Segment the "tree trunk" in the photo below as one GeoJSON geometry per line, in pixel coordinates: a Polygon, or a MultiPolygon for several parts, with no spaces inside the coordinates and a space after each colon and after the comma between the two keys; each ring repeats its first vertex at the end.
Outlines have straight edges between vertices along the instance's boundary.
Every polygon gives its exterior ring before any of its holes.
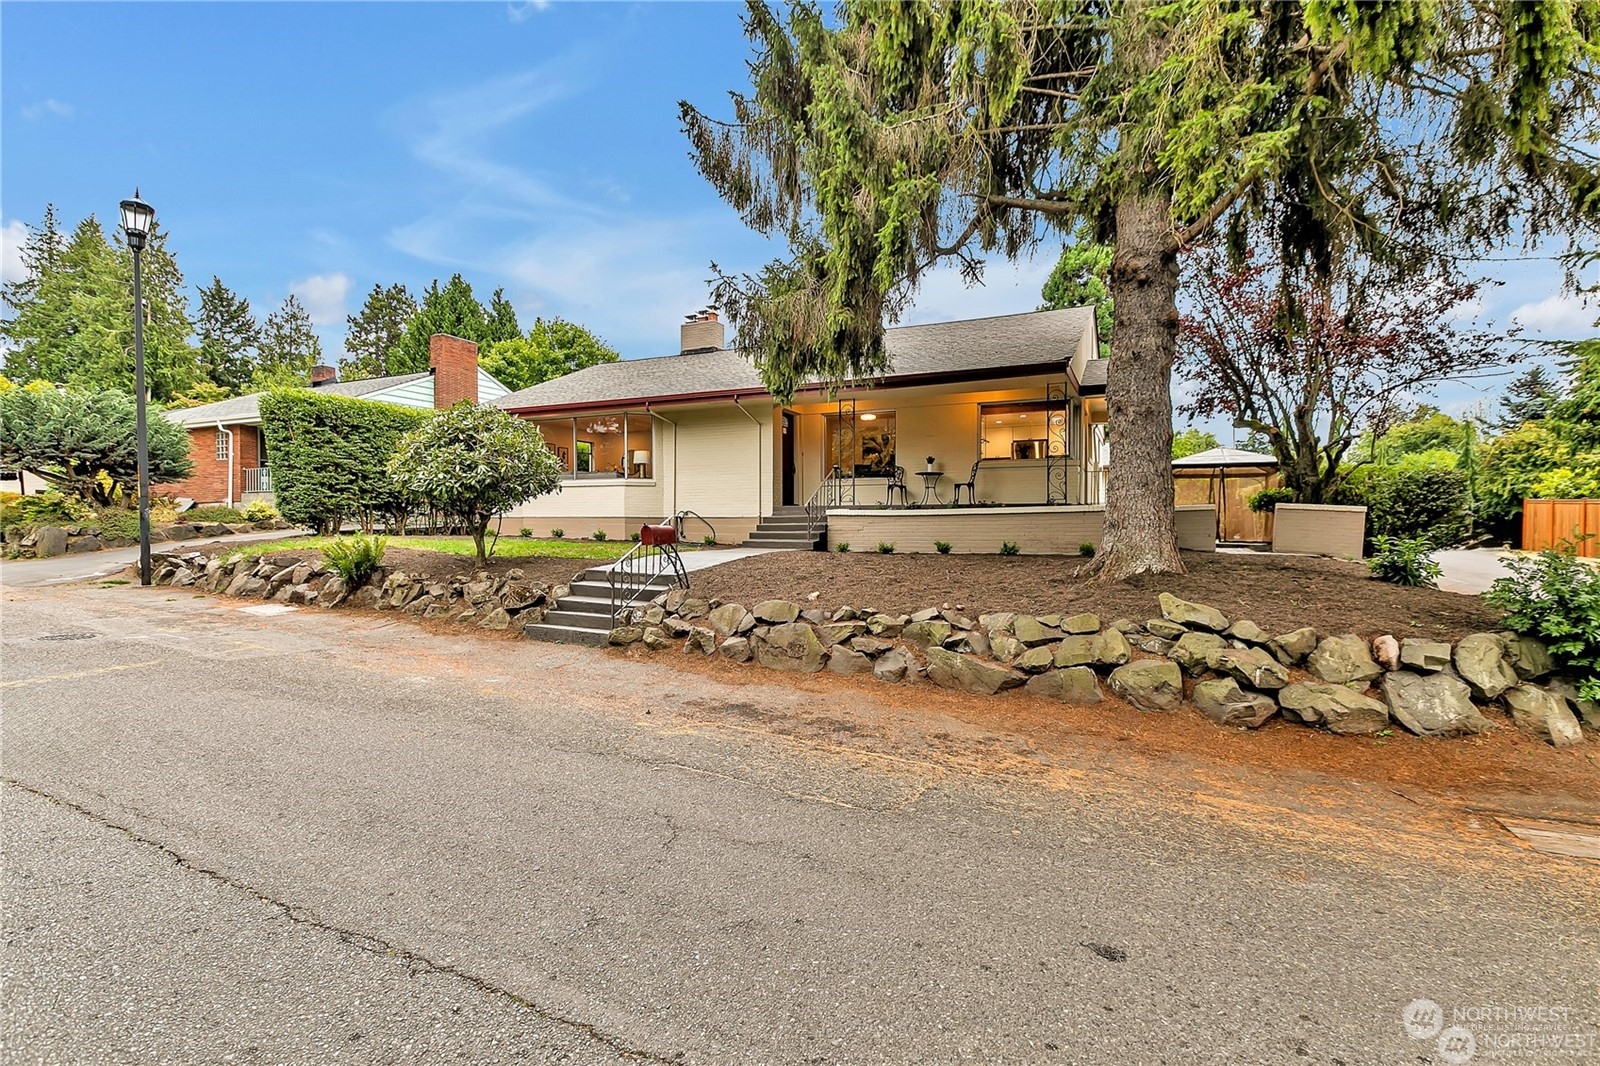
{"type": "Polygon", "coordinates": [[[481,568],[487,568],[486,541],[487,522],[478,522],[475,518],[472,522],[472,535],[475,547],[477,564],[481,568]]]}
{"type": "Polygon", "coordinates": [[[1107,387],[1109,456],[1104,538],[1094,564],[1100,581],[1114,581],[1145,573],[1184,573],[1176,543],[1174,489],[1171,461],[1172,421],[1171,379],[1178,325],[1176,302],[1178,274],[1168,193],[1162,191],[1128,195],[1116,206],[1116,245],[1110,285],[1116,307],[1107,387]]]}

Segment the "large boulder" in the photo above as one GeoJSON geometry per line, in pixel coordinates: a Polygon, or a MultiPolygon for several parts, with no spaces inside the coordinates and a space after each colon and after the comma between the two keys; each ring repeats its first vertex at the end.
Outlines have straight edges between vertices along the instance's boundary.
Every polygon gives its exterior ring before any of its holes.
{"type": "Polygon", "coordinates": [[[1029,674],[1038,674],[1048,670],[1054,665],[1055,650],[1047,646],[1040,646],[1027,649],[1012,663],[1015,668],[1029,674]]]}
{"type": "Polygon", "coordinates": [[[1026,682],[1028,675],[1005,666],[939,648],[929,648],[928,653],[928,675],[930,680],[941,687],[983,695],[991,695],[1004,690],[1019,687],[1026,682]]]}
{"type": "Polygon", "coordinates": [[[1400,642],[1400,664],[1418,672],[1437,672],[1449,666],[1453,657],[1449,643],[1418,638],[1406,638],[1400,642]]]}
{"type": "Polygon", "coordinates": [[[1097,615],[1090,613],[1081,613],[1066,617],[1062,620],[1060,628],[1067,634],[1092,634],[1098,632],[1101,627],[1101,621],[1097,615]]]}
{"type": "Polygon", "coordinates": [[[1593,729],[1600,730],[1600,701],[1587,699],[1580,696],[1578,686],[1568,679],[1557,678],[1550,681],[1547,686],[1549,691],[1567,700],[1579,719],[1593,729]]]}
{"type": "Polygon", "coordinates": [[[1230,677],[1196,682],[1192,700],[1202,713],[1220,725],[1232,727],[1257,728],[1278,712],[1278,705],[1271,697],[1263,694],[1243,691],[1235,679],[1230,677]]]}
{"type": "Polygon", "coordinates": [[[1096,675],[1090,668],[1080,666],[1045,672],[1030,678],[1024,687],[1028,693],[1070,704],[1084,704],[1101,702],[1102,697],[1096,675]]]}
{"type": "Polygon", "coordinates": [[[922,648],[933,646],[941,646],[953,635],[953,628],[948,622],[936,617],[930,620],[914,620],[903,628],[902,638],[917,647],[922,648]]]}
{"type": "Polygon", "coordinates": [[[1293,666],[1303,662],[1316,648],[1318,641],[1316,629],[1307,626],[1273,637],[1268,646],[1274,657],[1285,665],[1293,666]]]}
{"type": "Polygon", "coordinates": [[[1333,684],[1353,684],[1364,688],[1366,684],[1384,672],[1372,657],[1366,641],[1352,634],[1328,637],[1318,643],[1307,659],[1307,670],[1321,680],[1333,684]]]}
{"type": "Polygon", "coordinates": [[[729,637],[722,643],[718,650],[721,656],[733,662],[740,663],[750,662],[753,654],[751,642],[748,638],[741,636],[729,637]]]}
{"type": "Polygon", "coordinates": [[[696,625],[691,627],[683,646],[685,653],[697,651],[704,655],[710,655],[714,653],[717,647],[715,630],[707,626],[696,625]]]}
{"type": "Polygon", "coordinates": [[[1220,633],[1226,631],[1230,624],[1228,618],[1215,608],[1183,600],[1169,593],[1164,592],[1157,597],[1162,615],[1168,621],[1192,628],[1197,627],[1220,633]]]}
{"type": "Polygon", "coordinates": [[[887,638],[893,638],[900,635],[908,621],[907,617],[903,615],[887,615],[879,613],[871,615],[868,619],[868,632],[872,635],[887,638]]]}
{"type": "Polygon", "coordinates": [[[34,541],[33,545],[36,557],[43,558],[59,556],[67,553],[69,544],[68,533],[63,527],[48,525],[37,528],[33,535],[34,541]]]}
{"type": "Polygon", "coordinates": [[[1505,690],[1504,699],[1515,724],[1542,737],[1558,747],[1583,743],[1582,731],[1577,719],[1567,707],[1565,699],[1538,686],[1524,683],[1505,690]]]}
{"type": "Polygon", "coordinates": [[[1287,669],[1262,649],[1225,647],[1206,654],[1206,665],[1212,670],[1225,675],[1258,690],[1275,690],[1283,688],[1290,681],[1287,669]]]}
{"type": "Polygon", "coordinates": [[[1551,673],[1556,665],[1544,643],[1536,638],[1508,633],[1504,635],[1507,657],[1513,669],[1520,678],[1531,680],[1541,678],[1551,673]]]}
{"type": "Polygon", "coordinates": [[[725,637],[744,633],[754,626],[754,617],[745,607],[736,603],[726,603],[710,611],[709,622],[718,635],[725,637]]]}
{"type": "Polygon", "coordinates": [[[1208,656],[1227,647],[1226,641],[1220,636],[1213,633],[1197,632],[1186,632],[1171,647],[1166,654],[1190,675],[1198,675],[1206,669],[1208,656]]]}
{"type": "Polygon", "coordinates": [[[1374,734],[1389,725],[1389,712],[1383,703],[1360,694],[1341,684],[1293,683],[1278,692],[1278,700],[1285,712],[1306,723],[1323,725],[1333,733],[1348,735],[1374,734]]]}
{"type": "Polygon", "coordinates": [[[1454,659],[1457,673],[1470,686],[1472,693],[1481,699],[1494,699],[1519,682],[1516,672],[1505,660],[1507,649],[1502,638],[1494,634],[1480,633],[1463,637],[1456,645],[1454,659]]]}
{"type": "Polygon", "coordinates": [[[1063,669],[1087,665],[1094,661],[1094,637],[1082,635],[1066,636],[1055,648],[1053,661],[1055,666],[1063,669]]]}
{"type": "Polygon", "coordinates": [[[911,674],[911,665],[908,654],[896,647],[885,652],[875,660],[873,667],[874,678],[889,683],[899,683],[905,681],[911,674]]]}
{"type": "Polygon", "coordinates": [[[511,622],[511,614],[502,607],[494,607],[485,614],[477,623],[477,627],[488,630],[500,630],[509,629],[511,622]]]}
{"type": "Polygon", "coordinates": [[[1133,652],[1127,639],[1120,631],[1114,629],[1107,629],[1095,635],[1092,639],[1093,664],[1104,666],[1117,666],[1128,662],[1133,652]]]}
{"type": "Polygon", "coordinates": [[[1273,637],[1254,622],[1249,620],[1241,620],[1236,622],[1226,631],[1226,636],[1252,644],[1263,645],[1268,645],[1273,637]]]}
{"type": "Polygon", "coordinates": [[[1486,732],[1492,727],[1472,702],[1469,686],[1458,678],[1442,673],[1425,675],[1400,671],[1387,674],[1382,683],[1382,693],[1393,717],[1412,732],[1424,736],[1461,736],[1486,732]]]}
{"type": "Polygon", "coordinates": [[[643,636],[643,628],[635,625],[613,627],[609,634],[608,641],[611,645],[624,646],[639,642],[643,636]]]}
{"type": "Polygon", "coordinates": [[[773,625],[764,636],[754,642],[756,661],[770,669],[793,672],[815,673],[823,669],[826,651],[812,627],[803,623],[790,622],[773,625]]]}
{"type": "Polygon", "coordinates": [[[1143,628],[1150,634],[1160,639],[1172,642],[1178,640],[1190,631],[1187,627],[1161,618],[1153,618],[1146,621],[1143,628]]]}
{"type": "Polygon", "coordinates": [[[858,636],[865,634],[866,628],[865,622],[826,622],[819,624],[815,627],[821,640],[827,646],[846,643],[858,636]]]}
{"type": "Polygon", "coordinates": [[[1171,711],[1177,709],[1183,698],[1182,673],[1175,663],[1159,659],[1140,659],[1125,664],[1112,671],[1109,677],[1109,685],[1114,693],[1139,709],[1149,711],[1171,711]]]}
{"type": "Polygon", "coordinates": [[[826,664],[827,671],[842,675],[852,675],[872,671],[874,664],[868,656],[844,646],[834,646],[829,652],[826,664]]]}
{"type": "Polygon", "coordinates": [[[782,600],[769,600],[758,603],[752,610],[755,619],[763,623],[776,624],[794,623],[801,610],[798,604],[782,600]]]}
{"type": "Polygon", "coordinates": [[[1051,643],[1061,639],[1063,634],[1059,629],[1043,624],[1041,620],[1030,615],[1018,615],[1013,619],[1011,628],[1013,637],[1024,645],[1030,647],[1051,643]]]}

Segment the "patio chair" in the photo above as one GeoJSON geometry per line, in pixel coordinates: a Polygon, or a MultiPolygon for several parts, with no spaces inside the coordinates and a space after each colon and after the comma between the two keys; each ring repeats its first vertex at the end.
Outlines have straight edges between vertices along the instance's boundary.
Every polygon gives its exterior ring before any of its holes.
{"type": "Polygon", "coordinates": [[[961,492],[964,488],[968,495],[968,503],[976,506],[975,482],[982,460],[980,459],[973,464],[967,481],[955,483],[954,488],[954,505],[960,506],[961,502],[961,492]]]}
{"type": "Polygon", "coordinates": [[[892,469],[889,481],[886,488],[886,502],[892,506],[895,494],[899,493],[902,507],[909,507],[909,494],[906,482],[906,474],[904,466],[896,465],[892,469]]]}

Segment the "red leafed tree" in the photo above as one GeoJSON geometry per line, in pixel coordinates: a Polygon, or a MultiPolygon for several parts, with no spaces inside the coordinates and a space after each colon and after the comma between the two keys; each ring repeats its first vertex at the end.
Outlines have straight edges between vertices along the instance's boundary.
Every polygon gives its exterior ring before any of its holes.
{"type": "Polygon", "coordinates": [[[1227,417],[1269,439],[1284,482],[1302,503],[1324,503],[1347,473],[1346,456],[1364,430],[1380,435],[1400,414],[1445,381],[1471,378],[1509,361],[1508,336],[1480,331],[1469,322],[1481,283],[1438,275],[1404,279],[1359,261],[1334,270],[1328,279],[1283,286],[1277,265],[1248,254],[1241,265],[1230,266],[1219,252],[1201,251],[1190,262],[1188,313],[1181,316],[1177,369],[1191,384],[1191,398],[1180,409],[1193,418],[1227,417]]]}

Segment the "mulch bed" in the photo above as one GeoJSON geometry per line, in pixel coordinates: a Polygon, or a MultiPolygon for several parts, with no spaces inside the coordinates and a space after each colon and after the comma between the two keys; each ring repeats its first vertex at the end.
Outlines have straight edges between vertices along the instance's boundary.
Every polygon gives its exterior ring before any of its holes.
{"type": "MultiPolygon", "coordinates": [[[[478,568],[473,556],[398,547],[391,545],[384,553],[382,564],[389,572],[402,571],[410,575],[427,574],[436,580],[458,574],[471,576],[478,568]]],[[[592,560],[531,556],[515,558],[490,558],[484,570],[497,577],[513,569],[521,570],[526,581],[551,585],[568,583],[577,574],[589,568],[605,565],[607,560],[592,560]]],[[[273,552],[262,557],[281,563],[323,560],[322,553],[314,548],[273,552]]],[[[226,551],[234,545],[219,542],[186,549],[211,554],[226,551]]]]}
{"type": "Polygon", "coordinates": [[[1127,616],[1137,621],[1159,616],[1157,594],[1165,592],[1219,609],[1234,620],[1249,619],[1273,633],[1310,625],[1325,634],[1352,632],[1368,637],[1385,634],[1453,639],[1470,633],[1499,628],[1499,614],[1476,597],[1430,589],[1403,588],[1372,579],[1363,565],[1322,558],[1185,552],[1186,575],[1137,578],[1127,582],[1095,586],[1073,575],[1081,561],[1075,557],[959,555],[895,555],[780,552],[742,559],[690,575],[696,594],[748,605],[775,597],[803,602],[817,592],[816,607],[871,606],[886,612],[905,612],[946,603],[963,604],[968,611],[1013,610],[1038,614],[1092,611],[1108,621],[1127,616]]]}

